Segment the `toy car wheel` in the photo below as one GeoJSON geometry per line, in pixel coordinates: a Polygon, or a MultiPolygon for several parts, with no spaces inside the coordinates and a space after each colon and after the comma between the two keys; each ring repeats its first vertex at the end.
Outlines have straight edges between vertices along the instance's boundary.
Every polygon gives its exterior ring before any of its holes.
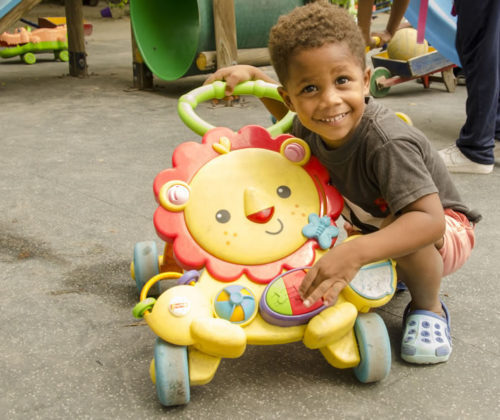
{"type": "Polygon", "coordinates": [[[354,368],[354,374],[360,382],[367,383],[376,382],[382,380],[387,377],[390,371],[391,363],[391,351],[388,333],[384,322],[378,314],[374,313],[359,314],[356,320],[354,328],[360,354],[360,364],[354,368]]]}
{"type": "Polygon", "coordinates": [[[377,78],[384,77],[388,80],[391,76],[391,72],[387,68],[383,67],[376,67],[373,72],[370,79],[370,92],[372,96],[377,98],[379,97],[383,97],[387,95],[391,87],[381,87],[377,82],[377,78]]]}
{"type": "Polygon", "coordinates": [[[190,390],[188,360],[187,346],[179,346],[171,344],[158,337],[155,345],[154,358],[155,379],[157,394],[162,405],[169,406],[187,404],[190,399],[190,390]]]}
{"type": "Polygon", "coordinates": [[[55,58],[63,62],[65,62],[69,61],[69,54],[68,50],[59,50],[54,52],[55,58]]]}
{"type": "Polygon", "coordinates": [[[27,64],[34,64],[36,61],[36,57],[34,53],[29,52],[22,55],[22,60],[27,64]]]}
{"type": "MultiPolygon", "coordinates": [[[[140,293],[147,281],[158,274],[159,274],[159,264],[157,247],[154,241],[137,242],[134,248],[133,267],[134,278],[135,278],[137,288],[140,293]]],[[[150,290],[150,295],[159,295],[159,285],[157,282],[150,290]]]]}

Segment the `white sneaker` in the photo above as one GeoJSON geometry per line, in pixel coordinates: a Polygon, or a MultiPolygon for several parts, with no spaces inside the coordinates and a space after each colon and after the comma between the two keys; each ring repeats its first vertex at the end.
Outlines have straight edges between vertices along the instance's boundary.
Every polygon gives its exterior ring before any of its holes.
{"type": "Polygon", "coordinates": [[[439,153],[449,171],[453,173],[488,174],[492,172],[495,164],[482,164],[474,162],[465,156],[455,144],[439,151],[439,153]]]}

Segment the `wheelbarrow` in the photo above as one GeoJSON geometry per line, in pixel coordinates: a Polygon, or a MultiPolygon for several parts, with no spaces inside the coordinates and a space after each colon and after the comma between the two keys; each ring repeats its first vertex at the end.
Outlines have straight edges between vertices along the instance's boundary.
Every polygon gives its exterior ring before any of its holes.
{"type": "Polygon", "coordinates": [[[424,88],[429,88],[431,81],[436,81],[443,82],[448,92],[454,92],[457,84],[456,79],[453,73],[453,69],[456,65],[444,57],[436,50],[432,47],[429,47],[429,53],[406,60],[397,60],[389,58],[387,51],[385,51],[375,54],[371,57],[374,68],[370,80],[370,92],[372,96],[378,98],[386,96],[392,86],[412,80],[419,79],[422,81],[424,88]],[[434,75],[441,72],[441,76],[434,75]]]}

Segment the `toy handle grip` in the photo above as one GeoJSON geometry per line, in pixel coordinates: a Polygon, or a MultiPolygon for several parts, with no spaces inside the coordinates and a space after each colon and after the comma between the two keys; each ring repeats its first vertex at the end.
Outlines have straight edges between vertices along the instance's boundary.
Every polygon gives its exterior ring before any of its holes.
{"type": "MultiPolygon", "coordinates": [[[[178,114],[185,124],[195,132],[202,136],[208,131],[216,127],[205,121],[197,115],[194,111],[199,103],[212,99],[221,99],[225,97],[225,91],[226,83],[221,81],[216,81],[211,84],[205,85],[195,89],[180,97],[178,103],[178,114]]],[[[252,95],[260,98],[264,97],[283,102],[283,101],[277,90],[277,85],[259,80],[254,81],[249,81],[238,84],[233,91],[233,95],[252,95]]],[[[289,111],[282,119],[266,129],[273,136],[287,132],[291,127],[295,113],[289,111]]]]}

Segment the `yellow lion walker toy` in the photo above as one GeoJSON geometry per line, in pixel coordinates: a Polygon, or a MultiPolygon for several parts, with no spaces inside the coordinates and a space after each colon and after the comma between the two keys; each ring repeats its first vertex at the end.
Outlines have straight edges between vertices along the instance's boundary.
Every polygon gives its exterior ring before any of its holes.
{"type": "MultiPolygon", "coordinates": [[[[388,303],[396,289],[395,265],[387,260],[365,266],[343,291],[335,305],[326,307],[321,300],[307,309],[298,294],[298,287],[307,270],[336,242],[338,231],[335,222],[342,210],[343,201],[338,191],[330,185],[328,172],[311,153],[305,141],[283,133],[289,128],[293,117],[292,112],[272,127],[247,126],[235,132],[227,128],[215,128],[200,119],[194,111],[199,102],[224,96],[225,83],[217,82],[191,91],[179,99],[179,114],[188,126],[203,137],[202,142],[185,142],[174,150],[172,168],[159,172],[154,181],[154,193],[159,205],[154,215],[154,224],[160,238],[166,242],[164,254],[159,256],[154,242],[136,243],[131,271],[140,292],[140,301],[133,310],[134,316],[144,318],[157,337],[150,373],[161,404],[168,406],[189,403],[191,385],[207,384],[212,379],[222,358],[237,358],[243,354],[247,345],[285,344],[302,340],[306,347],[319,350],[328,362],[336,368],[353,368],[357,378],[364,383],[382,380],[390,373],[391,351],[387,330],[381,317],[369,309],[388,303]],[[176,284],[166,289],[158,298],[148,297],[148,292],[159,294],[158,281],[176,279],[176,284]]],[[[259,81],[238,84],[234,94],[280,99],[275,85],[259,81]]]]}

